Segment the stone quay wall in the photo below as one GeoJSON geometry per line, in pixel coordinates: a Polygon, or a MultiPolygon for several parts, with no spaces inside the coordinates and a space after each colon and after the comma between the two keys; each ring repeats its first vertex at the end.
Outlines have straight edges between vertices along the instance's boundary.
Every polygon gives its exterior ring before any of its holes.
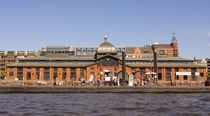
{"type": "Polygon", "coordinates": [[[127,87],[123,86],[119,87],[93,87],[74,87],[68,86],[70,87],[64,86],[0,86],[0,93],[210,93],[210,87],[205,86],[199,87],[176,87],[178,86],[172,87],[150,87],[127,87]]]}

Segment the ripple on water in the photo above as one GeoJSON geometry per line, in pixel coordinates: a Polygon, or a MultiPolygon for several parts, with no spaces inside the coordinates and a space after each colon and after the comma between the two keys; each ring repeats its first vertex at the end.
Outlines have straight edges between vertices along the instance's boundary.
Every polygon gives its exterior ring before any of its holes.
{"type": "Polygon", "coordinates": [[[210,101],[210,97],[204,97],[206,98],[201,98],[200,101],[207,102],[209,102],[210,101]]]}
{"type": "Polygon", "coordinates": [[[6,115],[10,113],[6,111],[0,111],[0,115],[6,115]]]}
{"type": "Polygon", "coordinates": [[[24,112],[22,116],[31,116],[32,114],[33,113],[26,112],[25,114],[24,112]]]}
{"type": "Polygon", "coordinates": [[[117,107],[115,108],[111,108],[111,110],[124,111],[134,111],[132,110],[136,111],[134,110],[139,110],[143,108],[135,107],[117,107]]]}
{"type": "Polygon", "coordinates": [[[182,113],[173,114],[173,116],[202,116],[206,114],[197,113],[185,112],[184,112],[182,113]]]}
{"type": "Polygon", "coordinates": [[[151,111],[159,113],[170,112],[171,110],[171,109],[163,107],[158,107],[160,108],[155,108],[155,109],[151,111]]]}
{"type": "Polygon", "coordinates": [[[24,116],[33,115],[59,115],[57,116],[64,115],[74,115],[72,116],[85,115],[83,116],[90,115],[95,116],[102,115],[106,116],[121,115],[154,115],[154,114],[161,115],[179,115],[183,116],[192,115],[210,115],[210,94],[159,94],[132,94],[124,93],[126,94],[103,93],[99,94],[91,93],[81,93],[79,94],[0,94],[1,103],[0,106],[1,110],[0,111],[0,115],[26,115],[24,116]]]}

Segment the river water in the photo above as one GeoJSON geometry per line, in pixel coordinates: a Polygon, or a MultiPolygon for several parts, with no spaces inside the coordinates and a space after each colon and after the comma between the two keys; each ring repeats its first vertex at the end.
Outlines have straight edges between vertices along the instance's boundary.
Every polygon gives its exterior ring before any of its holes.
{"type": "Polygon", "coordinates": [[[33,115],[38,116],[76,116],[80,115],[85,116],[135,116],[147,115],[149,116],[175,115],[173,116],[181,115],[185,116],[192,115],[198,116],[202,115],[206,116],[210,115],[210,94],[208,93],[181,94],[172,94],[166,93],[162,94],[152,93],[79,93],[75,94],[69,93],[60,93],[58,94],[0,94],[0,116],[29,116],[33,115]]]}

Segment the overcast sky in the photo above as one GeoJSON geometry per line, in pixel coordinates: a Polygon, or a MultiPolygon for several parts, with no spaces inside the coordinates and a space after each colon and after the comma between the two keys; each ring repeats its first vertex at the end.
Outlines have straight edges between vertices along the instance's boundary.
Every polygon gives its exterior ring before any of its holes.
{"type": "Polygon", "coordinates": [[[138,46],[143,46],[146,44],[152,44],[156,42],[163,43],[171,43],[171,33],[175,32],[179,43],[180,53],[181,57],[191,58],[195,57],[200,58],[210,57],[210,0],[0,0],[0,50],[24,50],[28,51],[32,50],[36,51],[47,45],[69,45],[75,47],[80,46],[95,47],[103,42],[103,38],[106,34],[108,37],[108,41],[112,43],[117,47],[138,46]]]}

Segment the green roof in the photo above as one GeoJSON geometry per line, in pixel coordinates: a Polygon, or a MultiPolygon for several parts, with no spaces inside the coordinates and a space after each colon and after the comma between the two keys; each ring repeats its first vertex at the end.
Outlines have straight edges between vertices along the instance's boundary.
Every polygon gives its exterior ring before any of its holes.
{"type": "Polygon", "coordinates": [[[32,61],[35,60],[33,61],[41,60],[45,60],[47,61],[52,60],[50,61],[55,60],[95,60],[94,57],[95,56],[68,56],[64,57],[66,56],[58,57],[49,57],[43,56],[40,56],[36,57],[32,57],[24,58],[20,58],[17,60],[24,61],[32,61]]]}
{"type": "MultiPolygon", "coordinates": [[[[165,60],[170,61],[194,61],[191,59],[184,58],[178,57],[166,57],[164,58],[160,57],[162,58],[158,57],[157,60],[160,61],[167,61],[165,60]]],[[[150,57],[151,58],[147,58],[135,57],[126,57],[126,60],[147,60],[151,61],[154,59],[150,57]]]]}
{"type": "Polygon", "coordinates": [[[94,63],[88,63],[74,62],[61,62],[63,63],[59,62],[55,62],[51,63],[50,62],[42,63],[34,62],[30,63],[26,62],[27,63],[23,62],[25,63],[17,63],[9,64],[8,67],[88,67],[86,66],[90,65],[94,63]]]}
{"type": "MultiPolygon", "coordinates": [[[[173,67],[177,68],[180,67],[178,68],[183,67],[184,69],[184,67],[188,68],[186,67],[191,68],[201,67],[205,68],[206,66],[193,63],[194,62],[190,63],[176,63],[170,62],[168,63],[157,63],[158,68],[159,67],[163,67],[167,68],[168,66],[168,68],[173,67]]],[[[142,63],[127,63],[125,64],[131,67],[154,67],[154,66],[153,62],[149,63],[144,63],[140,62],[142,63]]]]}

